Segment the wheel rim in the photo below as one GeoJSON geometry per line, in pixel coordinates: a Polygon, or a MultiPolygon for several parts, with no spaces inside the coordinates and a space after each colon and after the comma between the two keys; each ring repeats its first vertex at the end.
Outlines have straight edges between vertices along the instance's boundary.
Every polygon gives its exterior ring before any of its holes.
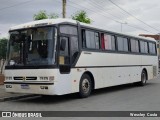
{"type": "Polygon", "coordinates": [[[142,76],[142,83],[145,84],[147,79],[146,75],[143,71],[142,76]]]}
{"type": "Polygon", "coordinates": [[[90,83],[88,79],[84,79],[82,82],[82,89],[84,93],[88,93],[90,89],[90,83]]]}

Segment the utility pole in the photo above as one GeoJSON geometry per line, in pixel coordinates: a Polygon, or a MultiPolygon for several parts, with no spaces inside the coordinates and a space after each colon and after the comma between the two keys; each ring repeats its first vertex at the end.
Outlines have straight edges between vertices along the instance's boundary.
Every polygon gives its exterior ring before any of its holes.
{"type": "Polygon", "coordinates": [[[123,24],[127,24],[127,22],[123,22],[125,23],[120,23],[121,25],[121,33],[122,31],[122,26],[123,24]]]}
{"type": "Polygon", "coordinates": [[[62,3],[63,9],[62,7],[63,11],[62,14],[64,19],[65,17],[66,19],[66,0],[63,0],[62,3]]]}
{"type": "Polygon", "coordinates": [[[117,21],[115,22],[120,23],[121,27],[121,33],[122,31],[122,26],[123,24],[127,24],[127,22],[121,22],[117,21]]]}

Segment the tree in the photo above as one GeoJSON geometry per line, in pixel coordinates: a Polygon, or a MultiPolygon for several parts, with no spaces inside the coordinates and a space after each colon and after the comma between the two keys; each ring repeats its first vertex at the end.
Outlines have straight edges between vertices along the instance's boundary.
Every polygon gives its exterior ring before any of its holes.
{"type": "Polygon", "coordinates": [[[33,19],[36,20],[49,19],[58,18],[59,17],[58,14],[53,13],[49,15],[47,13],[45,10],[40,10],[36,15],[35,13],[33,19]]]}
{"type": "MultiPolygon", "coordinates": [[[[90,19],[85,11],[82,10],[75,13],[75,14],[71,16],[73,20],[76,20],[84,23],[91,24],[92,20],[90,19]]],[[[58,14],[53,13],[51,14],[46,14],[48,13],[44,10],[40,10],[37,14],[34,14],[33,19],[35,20],[50,19],[54,19],[59,17],[58,14]]]]}
{"type": "Polygon", "coordinates": [[[79,11],[73,15],[72,14],[72,19],[75,20],[79,21],[84,23],[91,24],[92,20],[88,17],[86,12],[82,10],[80,11],[79,11]]]}
{"type": "Polygon", "coordinates": [[[3,39],[0,39],[0,59],[5,59],[6,57],[7,45],[7,41],[9,41],[5,38],[1,38],[3,39]]]}
{"type": "Polygon", "coordinates": [[[2,73],[4,64],[5,62],[7,50],[7,44],[8,40],[6,38],[2,38],[1,40],[0,38],[0,59],[2,62],[1,61],[2,65],[0,65],[1,66],[1,70],[0,73],[2,73]]]}

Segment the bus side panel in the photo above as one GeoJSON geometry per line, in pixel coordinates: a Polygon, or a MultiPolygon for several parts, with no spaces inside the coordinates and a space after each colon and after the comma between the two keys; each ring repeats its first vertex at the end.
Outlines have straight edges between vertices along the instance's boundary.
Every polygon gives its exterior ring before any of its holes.
{"type": "Polygon", "coordinates": [[[79,85],[81,77],[85,71],[85,69],[83,68],[72,68],[71,71],[71,77],[72,91],[73,93],[78,92],[79,92],[79,85]]]}
{"type": "Polygon", "coordinates": [[[72,84],[71,73],[67,74],[61,74],[58,70],[57,75],[57,80],[55,82],[55,93],[58,95],[60,95],[72,93],[72,84]]]}
{"type": "Polygon", "coordinates": [[[81,67],[82,74],[85,70],[82,69],[83,67],[87,69],[86,70],[91,72],[93,74],[95,82],[95,88],[99,88],[117,85],[123,84],[136,82],[141,80],[141,73],[144,67],[145,68],[146,68],[148,74],[148,78],[151,79],[153,78],[153,65],[157,66],[157,57],[151,56],[142,55],[124,54],[109,53],[95,52],[87,52],[83,51],[77,63],[76,67],[81,67]],[[143,64],[142,62],[143,60],[143,64]]]}
{"type": "Polygon", "coordinates": [[[157,77],[158,73],[158,57],[156,56],[148,56],[142,55],[141,60],[141,64],[144,65],[149,65],[147,66],[143,66],[142,69],[145,68],[146,68],[148,76],[148,79],[152,79],[156,77],[157,77]]]}

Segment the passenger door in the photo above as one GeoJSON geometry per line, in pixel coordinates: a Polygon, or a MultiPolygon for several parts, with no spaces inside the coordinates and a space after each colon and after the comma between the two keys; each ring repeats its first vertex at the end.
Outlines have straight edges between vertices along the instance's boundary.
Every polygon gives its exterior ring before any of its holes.
{"type": "Polygon", "coordinates": [[[61,35],[60,40],[60,46],[59,50],[60,48],[59,57],[59,63],[60,73],[69,73],[70,71],[71,64],[70,53],[70,46],[69,37],[65,36],[62,37],[61,35]]]}
{"type": "Polygon", "coordinates": [[[71,66],[72,68],[76,63],[76,61],[78,57],[79,53],[78,36],[77,26],[67,25],[60,25],[60,36],[59,53],[59,63],[60,73],[65,74],[70,73],[71,66]]]}

